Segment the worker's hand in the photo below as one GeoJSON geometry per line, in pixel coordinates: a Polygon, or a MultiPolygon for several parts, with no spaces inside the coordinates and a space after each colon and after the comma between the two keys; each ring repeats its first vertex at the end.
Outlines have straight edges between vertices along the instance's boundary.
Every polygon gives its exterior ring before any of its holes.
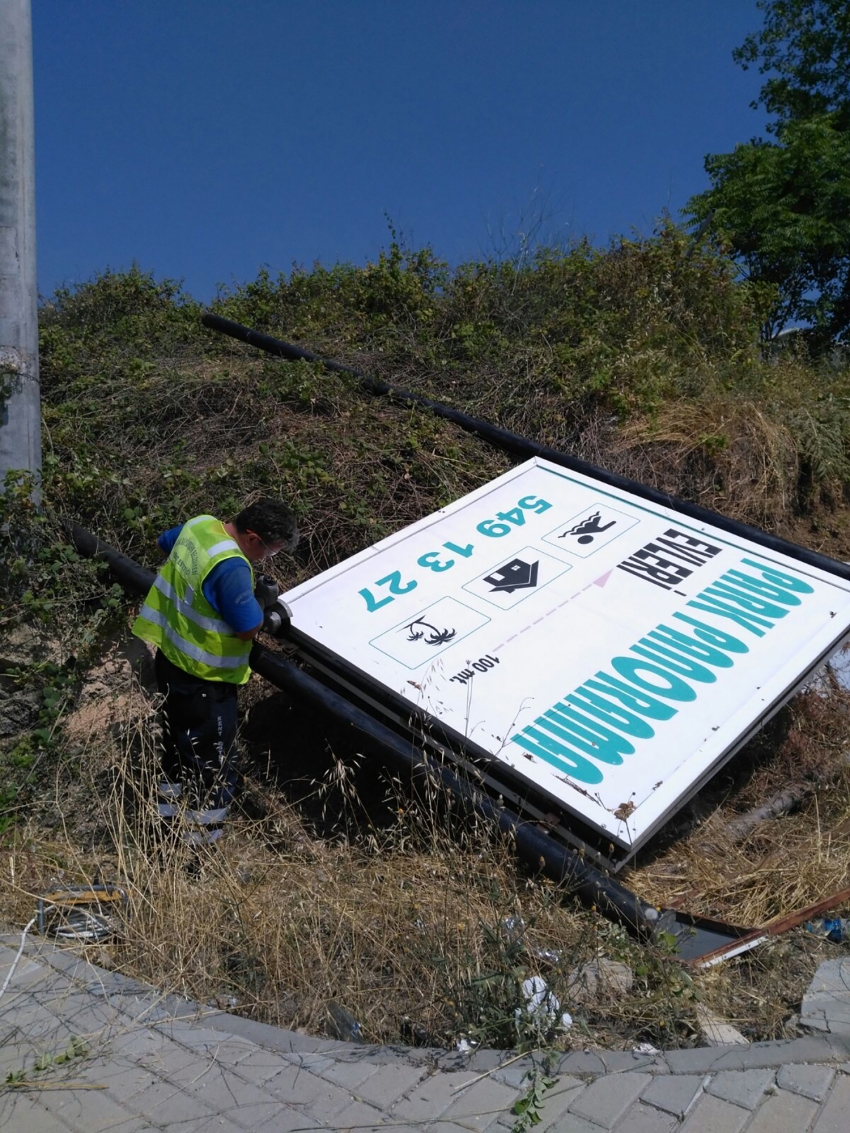
{"type": "Polygon", "coordinates": [[[278,599],[280,594],[280,586],[270,575],[260,574],[256,579],[254,595],[258,603],[264,611],[269,609],[274,606],[278,599]]]}
{"type": "Polygon", "coordinates": [[[272,636],[279,637],[285,636],[290,627],[292,619],[292,611],[282,598],[278,598],[274,605],[265,610],[264,620],[261,629],[272,636]]]}

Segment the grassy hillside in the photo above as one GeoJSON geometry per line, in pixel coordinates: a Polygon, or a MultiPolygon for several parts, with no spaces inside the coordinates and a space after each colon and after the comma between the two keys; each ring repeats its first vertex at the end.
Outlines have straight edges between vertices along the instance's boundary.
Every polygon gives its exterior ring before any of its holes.
{"type": "MultiPolygon", "coordinates": [[[[287,279],[261,276],[212,304],[220,313],[551,444],[634,472],[666,489],[778,530],[817,504],[835,499],[848,475],[848,374],[790,356],[766,359],[758,343],[760,296],[734,280],[728,264],[669,225],[648,241],[624,241],[602,252],[583,244],[565,251],[542,249],[523,262],[473,263],[451,271],[427,249],[409,253],[394,243],[375,265],[294,271],[287,279]]],[[[175,513],[204,504],[228,512],[250,493],[277,487],[294,501],[309,530],[301,561],[312,571],[363,544],[363,535],[383,534],[488,477],[505,460],[428,417],[375,402],[349,381],[305,364],[284,364],[216,336],[198,325],[199,307],[175,285],[133,272],[103,276],[73,292],[60,292],[42,308],[42,365],[49,500],[74,511],[132,554],[145,554],[145,537],[175,513]]]]}
{"type": "MultiPolygon", "coordinates": [[[[663,955],[648,955],[514,866],[481,832],[443,830],[432,814],[425,823],[394,786],[376,805],[356,797],[370,780],[336,758],[342,750],[278,701],[265,709],[254,681],[246,692],[249,781],[232,842],[209,885],[160,874],[139,831],[145,803],[139,785],[154,736],[150,705],[133,693],[113,643],[126,638],[129,604],[100,565],[78,560],[61,529],[72,518],[147,566],[157,565],[156,534],[201,510],[227,516],[259,494],[279,494],[296,508],[304,536],[295,558],[275,567],[284,586],[292,585],[477,487],[510,466],[510,458],[429,414],[365,394],[355,381],[304,363],[283,363],[202,328],[200,306],[173,283],[133,270],[55,293],[40,315],[45,460],[42,510],[33,509],[25,481],[10,485],[0,503],[0,570],[3,576],[2,631],[11,644],[0,659],[0,709],[18,722],[0,727],[2,834],[14,864],[4,916],[19,921],[47,880],[116,872],[143,895],[132,933],[111,959],[165,987],[236,1001],[241,1010],[275,1022],[321,1029],[330,998],[357,1010],[370,1038],[394,1041],[419,1032],[448,1043],[462,1033],[501,1043],[542,1041],[539,1033],[516,1033],[517,984],[554,940],[566,959],[549,976],[570,1000],[570,972],[589,956],[627,959],[638,974],[635,994],[584,1012],[579,1041],[695,1042],[694,1002],[701,996],[745,1016],[755,1038],[786,1034],[785,1019],[821,945],[812,939],[769,955],[764,970],[785,989],[756,1010],[744,988],[760,981],[745,961],[700,989],[663,955]],[[522,917],[529,929],[519,942],[503,930],[508,917],[522,917]],[[287,747],[270,740],[284,718],[292,734],[287,747]],[[479,857],[458,853],[460,835],[479,857]]],[[[394,240],[375,264],[268,273],[216,298],[214,311],[559,448],[841,558],[850,558],[845,486],[850,480],[850,370],[758,342],[767,295],[736,280],[725,258],[665,222],[651,238],[537,251],[518,260],[475,262],[451,269],[427,249],[409,250],[394,240]]],[[[832,776],[830,822],[850,813],[848,786],[836,769],[846,736],[844,697],[836,691],[825,709],[803,696],[704,804],[717,826],[793,775],[832,776]]],[[[735,918],[735,876],[750,870],[746,915],[756,921],[772,914],[775,894],[760,881],[765,845],[754,844],[705,866],[688,857],[649,865],[640,883],[661,900],[701,885],[688,908],[735,918]]],[[[817,885],[846,883],[846,835],[819,862],[800,846],[791,903],[817,885]]]]}

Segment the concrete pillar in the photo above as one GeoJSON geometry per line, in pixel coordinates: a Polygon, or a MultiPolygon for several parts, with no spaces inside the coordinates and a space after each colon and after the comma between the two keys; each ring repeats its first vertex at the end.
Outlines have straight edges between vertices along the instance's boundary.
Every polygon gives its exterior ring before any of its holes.
{"type": "Polygon", "coordinates": [[[31,0],[0,0],[0,486],[7,469],[25,469],[38,474],[41,468],[41,422],[38,365],[33,86],[31,0]]]}

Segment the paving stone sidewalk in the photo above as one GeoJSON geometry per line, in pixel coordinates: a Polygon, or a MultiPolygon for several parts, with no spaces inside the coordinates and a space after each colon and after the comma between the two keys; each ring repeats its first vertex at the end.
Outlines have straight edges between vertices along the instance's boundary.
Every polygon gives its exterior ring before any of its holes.
{"type": "MultiPolygon", "coordinates": [[[[346,1044],[303,1036],[160,995],[147,986],[90,965],[77,954],[41,940],[29,940],[15,967],[20,938],[0,937],[0,989],[13,972],[0,999],[0,1128],[6,1133],[134,1133],[164,1130],[174,1133],[288,1133],[313,1130],[412,1130],[418,1133],[504,1133],[514,1127],[513,1103],[527,1093],[535,1060],[490,1050],[468,1054],[346,1044]]],[[[654,1057],[628,1052],[577,1052],[562,1057],[535,1129],[541,1133],[844,1133],[850,1132],[850,961],[833,961],[819,969],[800,1016],[816,1033],[791,1041],[668,1052],[654,1057]]]]}

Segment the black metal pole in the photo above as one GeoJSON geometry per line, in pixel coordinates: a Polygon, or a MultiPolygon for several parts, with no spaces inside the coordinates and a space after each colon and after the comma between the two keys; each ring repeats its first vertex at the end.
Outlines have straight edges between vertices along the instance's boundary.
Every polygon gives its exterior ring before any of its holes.
{"type": "MultiPolygon", "coordinates": [[[[607,917],[642,933],[651,933],[659,918],[659,911],[616,881],[588,864],[576,853],[555,842],[539,826],[496,804],[449,768],[427,759],[421,750],[302,670],[255,642],[250,655],[251,667],[276,687],[294,696],[299,703],[319,709],[323,716],[354,730],[366,741],[370,750],[389,768],[420,780],[436,780],[449,792],[486,819],[496,824],[499,830],[513,841],[520,857],[599,909],[607,917]]],[[[119,579],[135,591],[147,592],[156,576],[76,524],[70,524],[68,530],[76,548],[87,557],[99,557],[107,561],[119,579]]]]}
{"type": "Polygon", "coordinates": [[[201,320],[206,326],[289,361],[305,361],[319,363],[331,371],[347,374],[357,379],[370,392],[391,397],[399,401],[420,406],[454,423],[466,431],[478,435],[496,447],[524,459],[537,456],[561,467],[577,472],[646,500],[662,505],[699,522],[706,523],[834,575],[850,580],[850,565],[843,563],[701,506],[669,495],[658,490],[518,435],[485,421],[477,419],[420,395],[399,388],[369,376],[354,368],[320,356],[212,313],[205,313],[201,320]]]}
{"type": "Polygon", "coordinates": [[[259,645],[255,645],[251,654],[251,667],[280,689],[357,732],[386,766],[420,780],[435,779],[466,806],[493,823],[514,842],[519,856],[596,907],[608,917],[643,932],[651,932],[659,918],[659,911],[639,898],[624,886],[587,863],[578,854],[556,842],[535,823],[524,819],[507,808],[497,805],[471,783],[460,778],[449,768],[425,757],[413,744],[300,669],[259,645]]]}
{"type": "Polygon", "coordinates": [[[156,576],[154,572],[148,570],[73,522],[67,525],[67,531],[77,550],[86,557],[105,559],[121,581],[136,591],[146,594],[152,585],[156,576]]]}

